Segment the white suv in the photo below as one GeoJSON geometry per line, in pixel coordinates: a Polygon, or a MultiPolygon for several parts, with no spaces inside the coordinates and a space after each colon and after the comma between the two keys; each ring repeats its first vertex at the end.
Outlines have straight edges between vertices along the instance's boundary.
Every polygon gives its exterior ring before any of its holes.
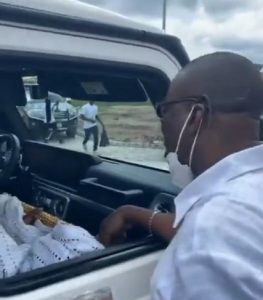
{"type": "MultiPolygon", "coordinates": [[[[149,103],[153,105],[163,100],[170,82],[181,67],[187,64],[189,59],[179,39],[165,34],[161,31],[135,22],[119,15],[74,0],[0,0],[0,129],[17,135],[22,143],[22,159],[3,190],[13,194],[32,205],[45,205],[47,211],[70,222],[85,228],[93,234],[97,233],[101,220],[117,207],[128,203],[145,207],[163,205],[173,202],[173,197],[180,191],[171,185],[168,172],[156,168],[129,163],[108,157],[97,157],[60,146],[33,141],[25,124],[16,109],[26,104],[26,99],[22,84],[23,76],[36,76],[43,93],[50,91],[72,99],[87,101],[92,100],[111,105],[112,101],[123,102],[149,103]]],[[[104,250],[81,256],[76,259],[5,279],[0,280],[0,299],[21,300],[51,300],[90,299],[84,294],[106,287],[111,287],[114,300],[149,299],[150,278],[163,249],[166,245],[160,241],[147,237],[147,233],[138,229],[122,244],[104,250]]],[[[139,108],[135,114],[141,114],[139,108]]],[[[133,113],[131,109],[126,117],[133,113]]]]}

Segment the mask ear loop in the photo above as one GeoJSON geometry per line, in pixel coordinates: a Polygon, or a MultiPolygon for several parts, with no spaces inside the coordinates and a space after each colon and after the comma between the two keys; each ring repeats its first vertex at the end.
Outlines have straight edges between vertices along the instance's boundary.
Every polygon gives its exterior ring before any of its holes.
{"type": "Polygon", "coordinates": [[[197,140],[198,139],[201,128],[203,121],[203,119],[201,119],[197,132],[197,133],[194,139],[191,149],[189,159],[189,167],[191,168],[192,165],[193,155],[195,148],[197,140]]]}
{"type": "Polygon", "coordinates": [[[175,152],[177,155],[178,153],[181,142],[183,134],[190,119],[194,110],[196,105],[193,105],[192,109],[191,110],[188,115],[186,120],[179,135],[179,136],[175,152]]]}

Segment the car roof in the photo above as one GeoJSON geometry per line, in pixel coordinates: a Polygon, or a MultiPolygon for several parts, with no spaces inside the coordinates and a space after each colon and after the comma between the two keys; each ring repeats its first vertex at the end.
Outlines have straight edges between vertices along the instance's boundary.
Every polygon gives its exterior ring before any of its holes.
{"type": "Polygon", "coordinates": [[[152,44],[162,48],[174,55],[182,67],[189,62],[189,58],[181,42],[176,36],[167,34],[161,30],[147,25],[141,24],[121,15],[75,0],[0,0],[0,21],[5,21],[17,24],[46,27],[57,29],[64,31],[70,31],[87,34],[91,34],[135,41],[142,43],[152,44]]]}
{"type": "Polygon", "coordinates": [[[70,18],[77,18],[82,20],[111,25],[120,26],[128,28],[143,30],[149,32],[158,33],[162,33],[162,30],[136,22],[128,18],[116,13],[85,3],[81,2],[77,0],[15,0],[0,0],[0,4],[3,4],[10,7],[19,9],[24,8],[40,12],[47,13],[54,15],[66,16],[70,18]]]}

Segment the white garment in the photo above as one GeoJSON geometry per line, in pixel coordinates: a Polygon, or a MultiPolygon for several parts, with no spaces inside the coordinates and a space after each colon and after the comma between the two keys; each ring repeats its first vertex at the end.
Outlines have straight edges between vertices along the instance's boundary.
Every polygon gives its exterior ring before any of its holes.
{"type": "Polygon", "coordinates": [[[83,127],[84,129],[88,129],[93,127],[97,125],[96,122],[96,117],[98,114],[98,107],[94,104],[92,105],[88,103],[82,107],[81,111],[81,115],[89,119],[94,120],[94,122],[86,121],[84,121],[83,127]]]}
{"type": "Polygon", "coordinates": [[[175,200],[176,212],[175,228],[179,223],[179,229],[163,256],[157,267],[152,280],[152,300],[262,300],[263,296],[263,152],[262,145],[233,154],[222,160],[198,177],[183,190],[175,200]]]}
{"type": "Polygon", "coordinates": [[[4,278],[16,275],[16,274],[32,270],[74,258],[83,254],[104,248],[98,241],[85,230],[76,226],[61,222],[57,224],[53,229],[46,226],[39,221],[36,222],[34,226],[25,224],[23,220],[24,212],[21,202],[15,197],[5,194],[0,195],[0,278],[4,278]]]}

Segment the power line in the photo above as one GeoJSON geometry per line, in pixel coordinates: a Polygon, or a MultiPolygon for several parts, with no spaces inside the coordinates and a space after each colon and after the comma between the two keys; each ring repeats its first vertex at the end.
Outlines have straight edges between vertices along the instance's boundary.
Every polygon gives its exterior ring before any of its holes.
{"type": "Polygon", "coordinates": [[[167,10],[167,0],[163,0],[163,13],[162,24],[162,28],[165,32],[166,30],[166,26],[167,10]]]}

